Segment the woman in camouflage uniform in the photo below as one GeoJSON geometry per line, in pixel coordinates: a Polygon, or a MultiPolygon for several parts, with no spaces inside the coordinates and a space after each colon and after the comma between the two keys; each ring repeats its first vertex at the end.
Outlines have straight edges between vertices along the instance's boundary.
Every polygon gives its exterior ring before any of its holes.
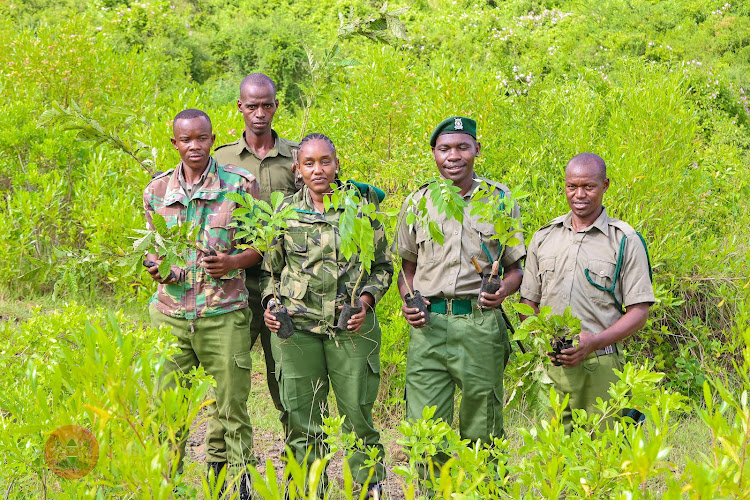
{"type": "MultiPolygon", "coordinates": [[[[278,245],[265,256],[262,284],[266,326],[277,333],[280,325],[269,308],[273,293],[270,269],[278,278],[276,295],[288,309],[294,323],[294,334],[288,339],[272,338],[283,403],[290,416],[287,443],[300,463],[304,460],[309,446],[313,448],[307,458],[308,465],[326,453],[321,417],[327,414],[326,402],[330,384],[336,397],[339,413],[345,417],[344,432],[354,432],[365,448],[356,450],[349,462],[355,482],[368,485],[368,498],[379,498],[384,477],[383,452],[372,418],[372,407],[377,395],[380,379],[379,357],[381,332],[374,310],[375,305],[389,287],[394,269],[387,253],[387,241],[382,224],[373,221],[375,257],[369,274],[363,277],[358,292],[363,308],[349,320],[347,331],[335,327],[342,305],[351,300],[350,294],[360,273],[360,263],[356,254],[347,261],[340,249],[339,221],[343,210],[324,209],[324,196],[332,192],[331,184],[341,184],[337,177],[339,165],[334,144],[324,134],[309,134],[300,143],[296,166],[305,184],[302,190],[284,201],[297,211],[298,219],[288,221],[289,227],[278,245]],[[379,449],[379,462],[370,475],[370,468],[365,466],[367,446],[379,449]]],[[[379,204],[375,188],[358,184],[363,203],[379,204]]]]}

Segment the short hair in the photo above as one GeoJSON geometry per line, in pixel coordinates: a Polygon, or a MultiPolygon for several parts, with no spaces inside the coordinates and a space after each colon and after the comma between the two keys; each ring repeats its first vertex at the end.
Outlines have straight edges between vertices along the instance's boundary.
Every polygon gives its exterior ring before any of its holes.
{"type": "Polygon", "coordinates": [[[188,108],[178,113],[174,118],[173,123],[179,120],[184,120],[197,118],[201,117],[206,119],[212,127],[212,123],[210,117],[204,111],[192,108],[188,108]]]}
{"type": "Polygon", "coordinates": [[[336,153],[336,148],[334,144],[330,138],[325,135],[321,133],[310,133],[303,138],[299,143],[298,150],[300,150],[305,143],[314,140],[321,140],[329,144],[335,155],[336,153]]]}
{"type": "Polygon", "coordinates": [[[243,89],[247,86],[270,86],[273,90],[275,96],[276,93],[276,84],[271,78],[266,75],[262,73],[252,73],[243,78],[242,82],[241,80],[239,91],[241,96],[243,89]]]}
{"type": "Polygon", "coordinates": [[[568,168],[575,165],[588,166],[593,166],[598,168],[602,179],[607,179],[607,174],[606,163],[601,157],[593,153],[580,153],[572,158],[566,165],[565,170],[567,173],[568,168]]]}

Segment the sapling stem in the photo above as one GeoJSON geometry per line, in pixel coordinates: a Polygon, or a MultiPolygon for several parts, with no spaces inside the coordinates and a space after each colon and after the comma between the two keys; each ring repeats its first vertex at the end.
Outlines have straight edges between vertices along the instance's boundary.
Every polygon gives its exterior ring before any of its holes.
{"type": "Polygon", "coordinates": [[[355,308],[355,303],[357,296],[356,292],[357,292],[360,283],[365,273],[365,269],[361,269],[361,271],[352,291],[351,296],[351,306],[355,308]]]}

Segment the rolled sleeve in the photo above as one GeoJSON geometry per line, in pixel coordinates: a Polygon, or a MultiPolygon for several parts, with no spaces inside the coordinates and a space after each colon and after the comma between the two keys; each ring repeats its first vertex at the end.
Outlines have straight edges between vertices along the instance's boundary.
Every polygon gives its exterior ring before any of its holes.
{"type": "Polygon", "coordinates": [[[525,265],[522,282],[519,292],[521,297],[536,303],[540,303],[542,296],[541,282],[538,270],[538,264],[537,253],[538,245],[535,234],[529,245],[528,252],[526,255],[525,265]]]}

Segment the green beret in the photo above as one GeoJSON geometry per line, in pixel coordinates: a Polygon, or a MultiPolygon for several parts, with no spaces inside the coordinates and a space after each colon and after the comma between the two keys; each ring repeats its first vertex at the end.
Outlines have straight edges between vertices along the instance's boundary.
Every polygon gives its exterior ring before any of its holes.
{"type": "Polygon", "coordinates": [[[471,136],[476,140],[476,121],[470,118],[462,117],[451,117],[442,121],[433,131],[430,138],[430,143],[431,147],[435,147],[437,139],[440,135],[454,133],[463,133],[471,136]]]}

